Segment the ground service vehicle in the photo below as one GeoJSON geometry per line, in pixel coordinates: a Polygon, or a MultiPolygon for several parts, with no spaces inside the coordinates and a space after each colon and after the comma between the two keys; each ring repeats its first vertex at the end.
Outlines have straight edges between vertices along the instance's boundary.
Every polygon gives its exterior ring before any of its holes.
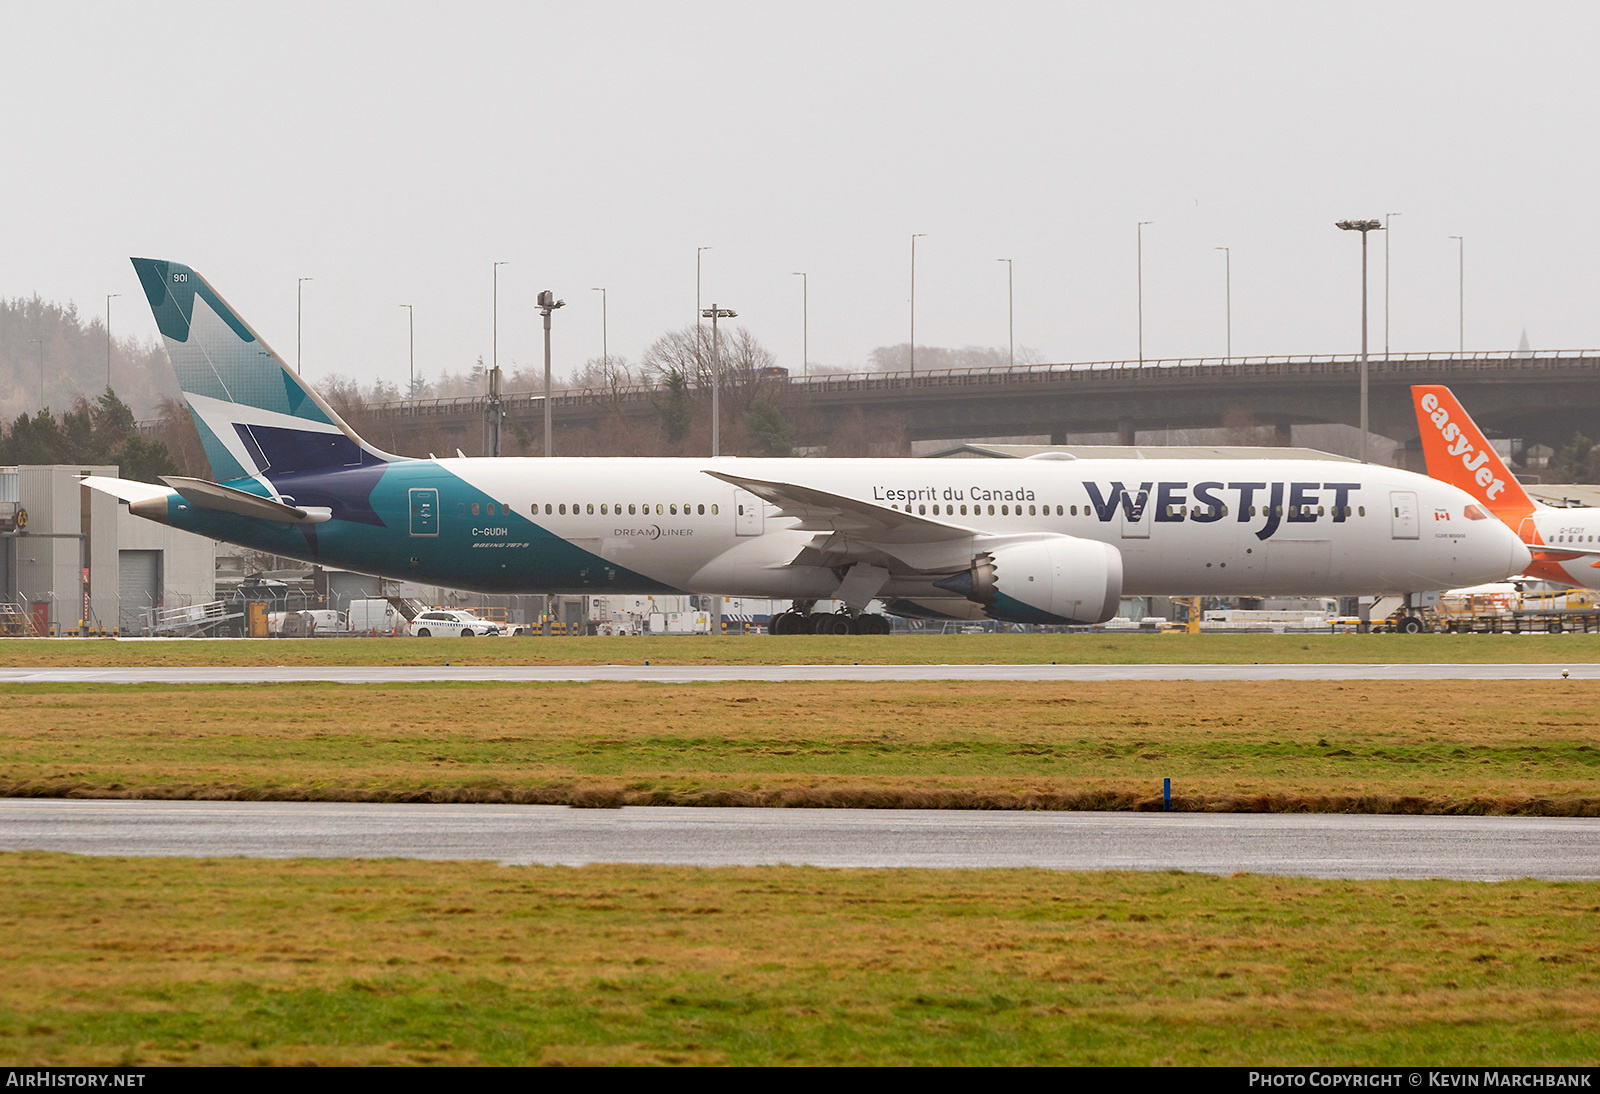
{"type": "Polygon", "coordinates": [[[461,610],[436,610],[421,611],[409,624],[409,633],[417,637],[450,636],[472,637],[479,636],[499,636],[501,632],[499,625],[461,610]]]}

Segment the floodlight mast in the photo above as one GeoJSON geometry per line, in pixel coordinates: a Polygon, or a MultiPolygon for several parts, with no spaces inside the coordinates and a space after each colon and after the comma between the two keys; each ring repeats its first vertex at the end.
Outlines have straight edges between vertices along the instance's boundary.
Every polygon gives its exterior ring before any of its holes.
{"type": "Polygon", "coordinates": [[[556,299],[550,290],[545,290],[538,293],[537,302],[543,320],[544,342],[544,395],[543,402],[544,456],[549,459],[553,454],[552,408],[551,401],[552,375],[551,356],[551,317],[554,311],[564,306],[566,301],[556,299]]]}
{"type": "Polygon", "coordinates": [[[1385,230],[1382,221],[1375,219],[1343,220],[1336,222],[1336,228],[1361,232],[1362,243],[1361,308],[1360,421],[1360,458],[1363,463],[1368,463],[1369,408],[1368,321],[1367,278],[1367,234],[1374,230],[1385,230]]]}
{"type": "Polygon", "coordinates": [[[721,375],[720,346],[717,321],[721,318],[735,318],[738,313],[732,309],[722,308],[714,304],[702,311],[702,317],[713,319],[713,373],[712,396],[712,434],[711,455],[715,457],[720,455],[720,397],[721,375]]]}

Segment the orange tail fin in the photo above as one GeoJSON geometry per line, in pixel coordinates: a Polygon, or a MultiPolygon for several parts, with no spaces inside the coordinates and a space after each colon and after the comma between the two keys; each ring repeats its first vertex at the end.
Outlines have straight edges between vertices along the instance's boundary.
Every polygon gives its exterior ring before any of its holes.
{"type": "Polygon", "coordinates": [[[1513,529],[1517,529],[1537,507],[1495,452],[1487,440],[1446,386],[1412,386],[1412,391],[1428,476],[1460,488],[1481,502],[1487,509],[1513,529]]]}

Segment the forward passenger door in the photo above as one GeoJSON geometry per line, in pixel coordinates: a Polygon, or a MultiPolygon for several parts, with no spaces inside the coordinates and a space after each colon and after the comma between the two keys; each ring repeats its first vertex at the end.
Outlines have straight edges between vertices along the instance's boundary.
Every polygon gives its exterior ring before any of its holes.
{"type": "Polygon", "coordinates": [[[1419,523],[1417,494],[1409,491],[1391,491],[1392,538],[1398,540],[1414,540],[1419,538],[1419,523]]]}

